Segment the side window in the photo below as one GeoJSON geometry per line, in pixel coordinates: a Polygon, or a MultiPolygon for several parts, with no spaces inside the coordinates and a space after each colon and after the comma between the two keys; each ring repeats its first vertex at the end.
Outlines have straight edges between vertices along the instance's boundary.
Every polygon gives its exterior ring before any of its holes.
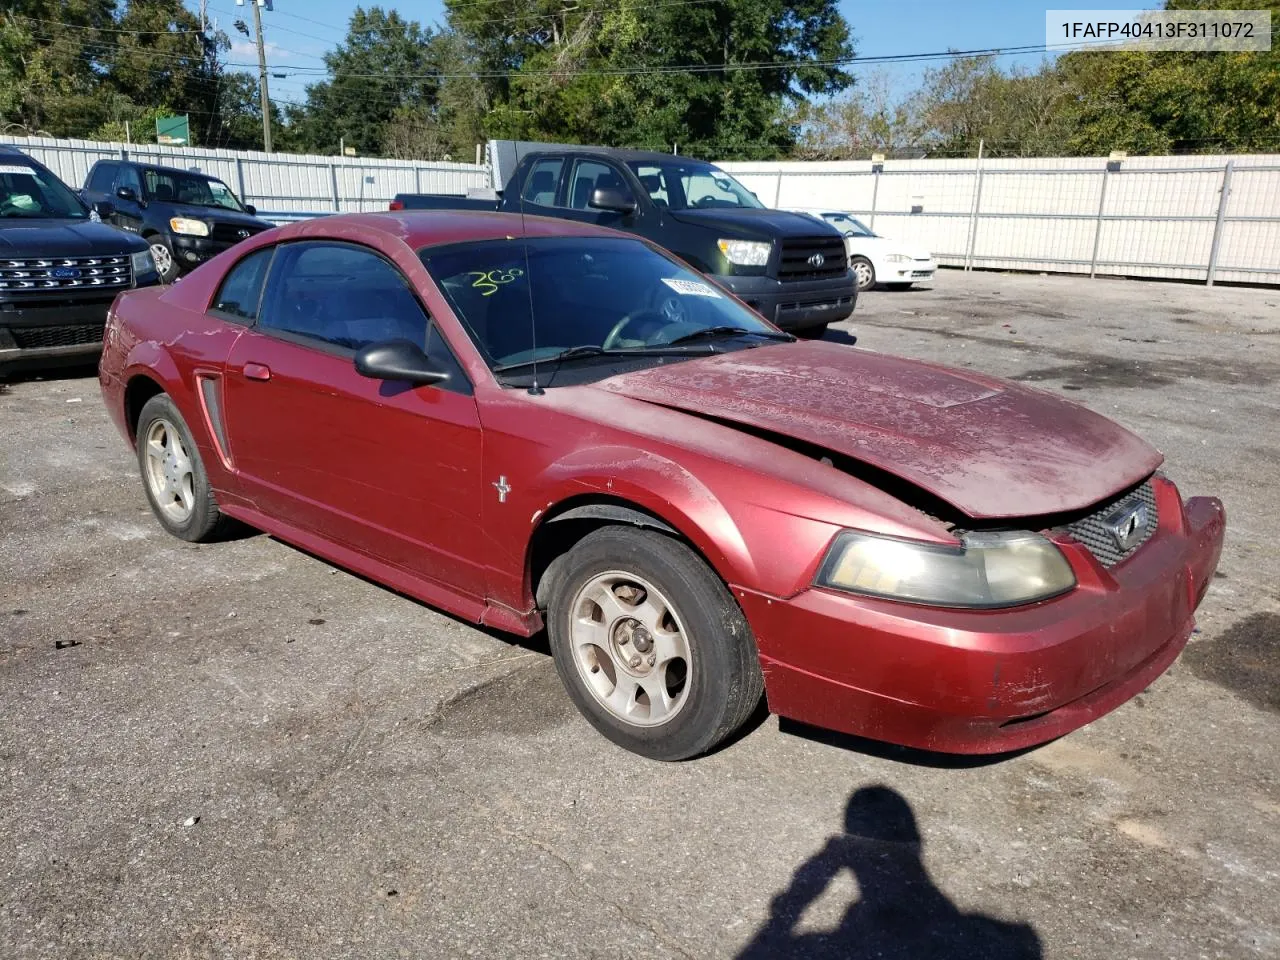
{"type": "Polygon", "coordinates": [[[588,205],[594,190],[600,188],[620,188],[624,186],[624,182],[610,165],[592,160],[578,160],[574,167],[569,195],[569,208],[579,210],[594,210],[588,205]]]}
{"type": "Polygon", "coordinates": [[[668,208],[671,204],[664,175],[661,168],[655,165],[635,164],[633,169],[637,177],[655,205],[662,208],[668,208]]]}
{"type": "Polygon", "coordinates": [[[233,267],[224,280],[213,301],[211,309],[228,317],[250,323],[257,317],[264,282],[275,248],[269,247],[250,254],[233,267]]]}
{"type": "Polygon", "coordinates": [[[528,203],[546,206],[553,206],[555,202],[556,192],[564,162],[563,158],[546,158],[536,161],[531,170],[523,192],[523,199],[528,203]]]}
{"type": "Polygon", "coordinates": [[[394,339],[406,339],[425,349],[428,318],[399,270],[371,250],[348,244],[319,241],[279,245],[258,320],[258,328],[305,338],[353,351],[371,343],[394,339]]]}
{"type": "Polygon", "coordinates": [[[86,189],[91,192],[106,195],[111,195],[118,164],[111,162],[99,162],[92,170],[86,189]]]}
{"type": "Polygon", "coordinates": [[[126,165],[120,167],[116,181],[116,188],[131,187],[140,199],[144,197],[140,180],[135,168],[126,165]]]}

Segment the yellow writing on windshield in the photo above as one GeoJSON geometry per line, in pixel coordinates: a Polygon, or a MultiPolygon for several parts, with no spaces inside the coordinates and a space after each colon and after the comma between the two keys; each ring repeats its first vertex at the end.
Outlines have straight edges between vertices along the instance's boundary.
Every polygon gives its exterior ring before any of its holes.
{"type": "Polygon", "coordinates": [[[488,271],[470,271],[467,275],[475,278],[472,287],[483,291],[481,296],[489,296],[496,292],[501,285],[509,283],[524,275],[524,270],[517,268],[501,268],[488,271]]]}

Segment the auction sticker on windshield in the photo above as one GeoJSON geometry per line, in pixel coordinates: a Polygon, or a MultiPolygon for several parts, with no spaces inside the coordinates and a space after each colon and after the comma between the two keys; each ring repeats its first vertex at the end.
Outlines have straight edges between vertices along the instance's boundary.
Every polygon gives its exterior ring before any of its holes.
{"type": "Polygon", "coordinates": [[[683,295],[701,296],[715,298],[722,297],[715,289],[705,283],[674,278],[661,278],[663,283],[676,292],[683,295]]]}

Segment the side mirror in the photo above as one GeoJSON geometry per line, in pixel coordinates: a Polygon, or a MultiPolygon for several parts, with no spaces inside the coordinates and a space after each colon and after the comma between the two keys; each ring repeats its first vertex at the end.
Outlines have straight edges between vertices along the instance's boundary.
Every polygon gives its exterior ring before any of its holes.
{"type": "Polygon", "coordinates": [[[115,208],[109,201],[98,201],[92,204],[92,209],[98,214],[99,218],[105,221],[115,213],[115,208]]]}
{"type": "Polygon", "coordinates": [[[250,204],[245,204],[244,208],[247,213],[252,216],[257,216],[257,210],[255,206],[250,204]]]}
{"type": "Polygon", "coordinates": [[[356,353],[354,361],[356,371],[361,375],[372,379],[407,382],[413,385],[422,385],[439,383],[449,379],[449,373],[436,366],[415,343],[405,340],[390,340],[367,345],[356,353]]]}
{"type": "Polygon", "coordinates": [[[629,192],[615,188],[598,188],[593,191],[588,205],[593,208],[624,214],[633,213],[637,208],[637,204],[634,198],[629,192]]]}
{"type": "Polygon", "coordinates": [[[848,230],[843,233],[846,238],[851,238],[857,236],[853,230],[848,230]]]}
{"type": "Polygon", "coordinates": [[[116,196],[120,199],[130,202],[137,202],[138,198],[136,191],[131,187],[124,186],[117,189],[116,196]]]}

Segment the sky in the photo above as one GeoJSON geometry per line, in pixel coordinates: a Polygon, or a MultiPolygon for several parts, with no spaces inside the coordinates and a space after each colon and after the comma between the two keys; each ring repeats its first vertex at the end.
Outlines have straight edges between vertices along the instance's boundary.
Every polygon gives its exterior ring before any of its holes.
{"type": "MultiPolygon", "coordinates": [[[[1005,0],[840,0],[840,10],[853,28],[857,53],[862,57],[923,52],[1021,46],[1044,43],[1046,9],[1133,9],[1157,6],[1148,0],[1088,0],[1074,5],[1064,0],[1049,4],[1005,0]]],[[[269,67],[273,73],[290,73],[291,69],[322,66],[322,54],[345,37],[347,20],[361,0],[273,0],[274,10],[262,12],[269,67]]],[[[234,21],[242,18],[252,31],[252,10],[231,0],[207,0],[208,15],[234,39],[230,62],[257,63],[254,42],[233,30],[234,21]]],[[[365,0],[363,5],[397,9],[402,16],[428,26],[444,23],[442,0],[383,0],[379,3],[365,0]]],[[[933,62],[850,68],[856,75],[875,69],[884,70],[895,93],[901,97],[916,87],[925,68],[939,65],[933,62]]],[[[305,86],[315,78],[294,75],[270,78],[271,99],[300,102],[305,98],[305,86]]],[[[1003,65],[1018,63],[1034,68],[1044,57],[1040,54],[1002,57],[1003,65]]],[[[190,9],[199,10],[199,0],[185,0],[190,9]]]]}

